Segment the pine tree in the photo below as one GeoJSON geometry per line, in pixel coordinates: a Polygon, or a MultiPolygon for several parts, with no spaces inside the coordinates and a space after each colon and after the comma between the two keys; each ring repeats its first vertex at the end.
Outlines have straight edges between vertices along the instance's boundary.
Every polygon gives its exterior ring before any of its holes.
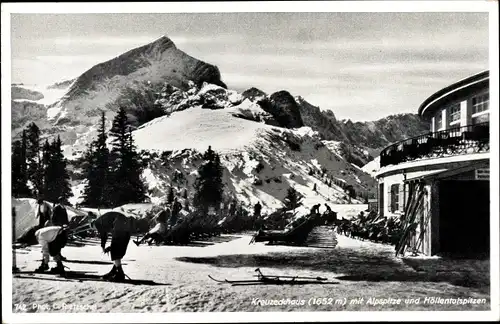
{"type": "Polygon", "coordinates": [[[21,187],[23,182],[22,165],[23,161],[22,160],[22,146],[21,141],[14,142],[12,147],[11,162],[11,178],[12,186],[11,188],[13,197],[19,197],[21,196],[20,192],[22,191],[21,187]]]}
{"type": "Polygon", "coordinates": [[[147,198],[146,194],[147,190],[145,185],[141,178],[142,173],[144,164],[141,158],[133,141],[132,131],[130,127],[128,129],[128,150],[127,154],[124,159],[125,165],[128,170],[128,178],[129,186],[131,190],[131,195],[128,202],[143,202],[147,198]]]}
{"type": "Polygon", "coordinates": [[[112,201],[115,206],[130,203],[142,202],[146,197],[146,189],[141,179],[142,169],[142,162],[134,144],[130,126],[126,113],[122,106],[114,118],[110,132],[110,137],[112,138],[110,187],[113,189],[112,201]]]}
{"type": "Polygon", "coordinates": [[[230,216],[235,216],[237,208],[237,200],[235,199],[233,199],[230,204],[229,207],[229,208],[228,212],[230,216]]]}
{"type": "Polygon", "coordinates": [[[183,198],[186,199],[188,198],[187,189],[184,189],[183,194],[183,198]]]}
{"type": "Polygon", "coordinates": [[[173,186],[170,186],[169,192],[167,198],[167,203],[171,205],[173,203],[174,199],[174,197],[173,186]]]}
{"type": "Polygon", "coordinates": [[[31,123],[28,127],[26,134],[27,138],[26,152],[27,164],[27,168],[28,180],[32,183],[33,187],[33,193],[36,195],[40,195],[43,191],[43,172],[41,164],[40,147],[40,130],[35,123],[31,123]]]}
{"type": "Polygon", "coordinates": [[[87,151],[85,154],[85,166],[84,168],[88,182],[84,190],[82,205],[96,207],[107,207],[111,206],[111,200],[110,198],[111,190],[109,186],[109,164],[110,154],[106,144],[107,136],[105,128],[105,124],[106,120],[104,111],[102,112],[101,123],[99,127],[97,139],[90,143],[87,151]]]}
{"type": "Polygon", "coordinates": [[[46,139],[42,147],[42,161],[41,168],[43,176],[43,190],[42,192],[45,200],[55,202],[58,197],[54,197],[55,186],[54,181],[55,176],[58,171],[55,167],[51,160],[53,153],[53,147],[46,139]]]}
{"type": "Polygon", "coordinates": [[[23,130],[21,140],[14,142],[13,147],[11,158],[12,176],[12,195],[15,197],[29,197],[32,195],[31,190],[27,187],[28,175],[27,170],[26,151],[27,139],[25,130],[23,130]]]}
{"type": "Polygon", "coordinates": [[[285,209],[288,210],[292,210],[295,215],[295,210],[302,205],[302,202],[303,196],[297,191],[292,187],[291,187],[287,190],[287,194],[284,201],[285,209]]]}
{"type": "Polygon", "coordinates": [[[214,152],[209,145],[208,150],[204,153],[203,158],[204,161],[198,169],[198,177],[194,185],[195,189],[194,203],[195,207],[205,213],[207,212],[209,207],[214,207],[217,211],[223,198],[223,186],[222,179],[223,171],[219,155],[214,152]]]}
{"type": "Polygon", "coordinates": [[[68,199],[73,195],[71,190],[70,179],[67,168],[67,161],[64,156],[62,150],[62,145],[59,135],[58,138],[51,143],[46,140],[43,146],[42,151],[43,178],[44,198],[49,201],[55,202],[61,197],[64,203],[68,204],[68,199]]]}
{"type": "Polygon", "coordinates": [[[70,183],[70,177],[67,168],[67,161],[63,154],[62,147],[62,143],[59,135],[53,144],[53,151],[52,162],[57,172],[55,176],[55,197],[57,194],[57,198],[62,198],[62,202],[69,205],[68,199],[73,196],[70,183]]]}
{"type": "Polygon", "coordinates": [[[317,191],[317,186],[315,182],[313,189],[313,191],[317,192],[315,191],[317,191]]]}

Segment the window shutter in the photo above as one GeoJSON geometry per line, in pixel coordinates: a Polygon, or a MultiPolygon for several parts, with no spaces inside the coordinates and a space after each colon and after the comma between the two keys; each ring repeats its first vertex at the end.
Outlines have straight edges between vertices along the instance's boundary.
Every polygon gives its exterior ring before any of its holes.
{"type": "Polygon", "coordinates": [[[397,210],[396,207],[397,207],[396,205],[398,201],[397,200],[397,194],[399,190],[397,184],[392,184],[391,187],[390,195],[390,199],[391,203],[390,208],[391,213],[393,213],[397,210]]]}
{"type": "Polygon", "coordinates": [[[399,211],[403,213],[404,212],[405,198],[404,191],[405,193],[405,186],[404,184],[400,184],[399,187],[399,201],[398,208],[399,206],[399,211]]]}
{"type": "Polygon", "coordinates": [[[392,187],[393,186],[389,185],[387,187],[387,204],[388,212],[391,213],[392,213],[392,187]]]}

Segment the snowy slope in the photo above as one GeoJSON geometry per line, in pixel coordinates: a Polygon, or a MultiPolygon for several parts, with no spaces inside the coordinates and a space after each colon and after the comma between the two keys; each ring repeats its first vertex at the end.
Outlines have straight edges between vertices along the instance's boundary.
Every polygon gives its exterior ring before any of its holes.
{"type": "MultiPolygon", "coordinates": [[[[181,111],[177,111],[168,116],[159,117],[133,132],[135,142],[139,149],[150,151],[152,155],[170,151],[168,158],[162,160],[157,156],[150,159],[149,166],[143,173],[143,178],[147,184],[152,201],[159,202],[166,196],[171,185],[180,192],[185,188],[192,194],[192,187],[197,175],[196,171],[201,161],[201,154],[210,146],[221,155],[221,162],[225,168],[224,173],[225,190],[228,197],[235,197],[251,210],[252,206],[259,201],[263,206],[263,212],[269,212],[281,207],[288,188],[292,186],[304,195],[304,206],[298,210],[300,214],[306,214],[315,203],[325,204],[347,203],[348,199],[344,190],[336,185],[328,186],[328,180],[332,178],[352,184],[360,192],[369,191],[373,184],[372,178],[343,159],[332,145],[326,146],[315,131],[308,127],[290,130],[243,119],[233,116],[234,108],[213,110],[195,107],[181,111]],[[311,169],[315,169],[315,174],[309,175],[311,169]],[[313,192],[314,184],[318,189],[313,192]]],[[[254,107],[254,113],[261,113],[254,107]]]]}
{"type": "Polygon", "coordinates": [[[372,175],[373,177],[380,169],[380,156],[377,156],[376,158],[362,167],[361,169],[365,172],[372,175]]]}
{"type": "Polygon", "coordinates": [[[170,116],[166,116],[158,118],[145,125],[140,129],[134,132],[134,139],[136,143],[141,149],[153,150],[181,150],[187,148],[191,148],[200,151],[205,151],[210,144],[214,150],[223,152],[241,149],[250,144],[259,137],[259,133],[272,127],[267,125],[233,117],[230,110],[211,110],[195,107],[190,109],[174,113],[170,116]]]}

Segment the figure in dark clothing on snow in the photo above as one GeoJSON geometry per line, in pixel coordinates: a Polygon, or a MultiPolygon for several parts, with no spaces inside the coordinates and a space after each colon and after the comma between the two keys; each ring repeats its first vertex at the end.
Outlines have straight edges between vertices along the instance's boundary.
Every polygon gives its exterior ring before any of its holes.
{"type": "Polygon", "coordinates": [[[137,220],[133,217],[128,217],[121,213],[115,211],[111,211],[104,214],[95,220],[92,225],[98,232],[101,239],[101,246],[104,253],[111,253],[111,259],[114,263],[113,267],[109,273],[103,275],[103,279],[114,281],[122,281],[126,278],[122,268],[121,261],[126,252],[131,236],[138,226],[137,220]],[[107,240],[109,234],[111,234],[111,245],[105,248],[107,240]]]}
{"type": "Polygon", "coordinates": [[[256,202],[258,203],[254,205],[254,217],[259,218],[261,216],[262,204],[261,206],[260,202],[256,202]]]}
{"type": "Polygon", "coordinates": [[[337,222],[337,213],[332,210],[329,205],[325,203],[324,205],[325,205],[326,210],[323,215],[324,224],[326,225],[331,224],[336,224],[337,222]]]}
{"type": "Polygon", "coordinates": [[[255,229],[257,229],[257,230],[261,228],[263,224],[262,223],[261,214],[262,206],[259,201],[258,203],[254,205],[254,219],[255,229]]]}
{"type": "Polygon", "coordinates": [[[318,204],[314,205],[311,209],[311,215],[317,215],[319,214],[319,210],[320,204],[318,204]]]}
{"type": "Polygon", "coordinates": [[[58,203],[53,209],[51,221],[51,225],[61,226],[69,224],[69,220],[66,208],[63,206],[64,198],[59,196],[58,203]]]}
{"type": "Polygon", "coordinates": [[[331,220],[335,222],[337,221],[337,213],[332,210],[329,205],[325,203],[325,206],[327,210],[326,213],[329,220],[331,220]]]}
{"type": "MultiPolygon", "coordinates": [[[[53,208],[51,220],[50,219],[49,225],[54,226],[68,226],[69,224],[69,220],[66,208],[63,206],[64,198],[59,196],[58,200],[58,204],[53,208]]],[[[64,241],[64,247],[67,243],[68,237],[67,232],[66,230],[59,235],[65,236],[60,240],[64,241]]],[[[66,258],[59,253],[61,260],[66,260],[66,258]]]]}

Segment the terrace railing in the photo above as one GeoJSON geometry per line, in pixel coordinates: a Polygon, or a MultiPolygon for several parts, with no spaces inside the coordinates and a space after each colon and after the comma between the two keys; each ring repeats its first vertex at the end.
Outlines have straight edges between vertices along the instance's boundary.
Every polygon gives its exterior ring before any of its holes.
{"type": "Polygon", "coordinates": [[[405,162],[428,158],[433,158],[474,153],[485,152],[489,151],[489,122],[477,124],[453,128],[441,131],[424,134],[398,142],[387,147],[380,153],[380,166],[395,165],[405,162]]]}

